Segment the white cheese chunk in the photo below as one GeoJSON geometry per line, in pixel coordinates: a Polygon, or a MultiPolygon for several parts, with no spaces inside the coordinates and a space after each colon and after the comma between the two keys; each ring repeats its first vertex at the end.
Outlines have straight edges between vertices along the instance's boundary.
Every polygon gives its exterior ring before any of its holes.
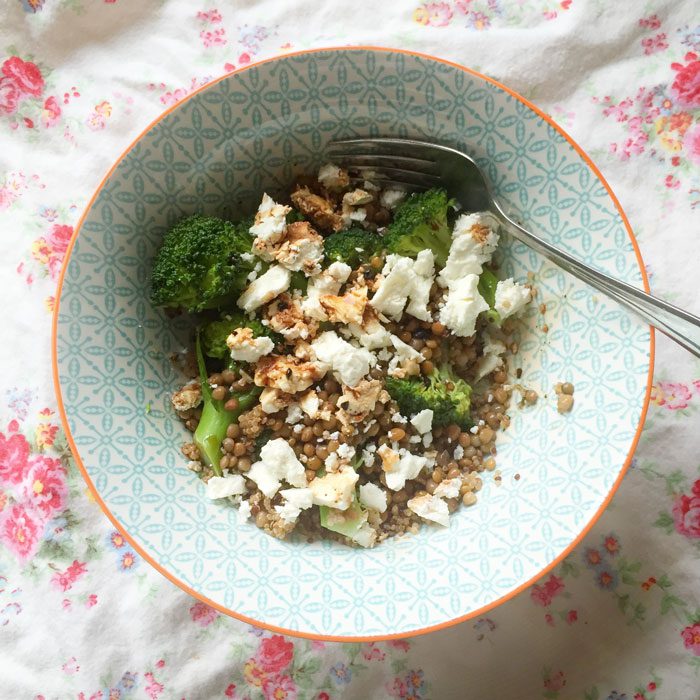
{"type": "Polygon", "coordinates": [[[279,265],[273,265],[261,276],[252,282],[239,298],[237,303],[239,307],[249,313],[266,303],[267,303],[289,288],[291,277],[290,271],[279,265]]]}
{"type": "Polygon", "coordinates": [[[438,277],[438,281],[442,286],[447,287],[467,275],[474,274],[479,275],[482,270],[482,266],[490,260],[498,244],[498,220],[488,212],[464,214],[457,219],[452,234],[453,238],[448,258],[444,267],[438,277]]]}
{"type": "Polygon", "coordinates": [[[310,508],[313,504],[313,495],[310,488],[297,488],[281,490],[280,493],[285,500],[283,504],[274,506],[275,510],[285,522],[291,523],[296,521],[302,510],[310,508]]]}
{"type": "Polygon", "coordinates": [[[385,512],[387,505],[387,493],[374,483],[367,483],[359,487],[359,497],[360,503],[370,509],[376,510],[381,513],[385,512]]]}
{"type": "Polygon", "coordinates": [[[320,302],[321,295],[337,295],[341,287],[347,280],[352,270],[350,266],[341,262],[334,262],[323,272],[310,280],[307,289],[307,295],[302,302],[301,307],[303,313],[307,316],[314,319],[322,321],[327,320],[327,315],[320,302]]]}
{"type": "Polygon", "coordinates": [[[327,331],[313,341],[311,346],[318,360],[330,366],[336,378],[343,383],[351,387],[355,387],[376,363],[376,359],[373,354],[364,348],[357,348],[340,337],[334,331],[327,331]]]}
{"type": "Polygon", "coordinates": [[[320,167],[317,177],[318,181],[327,189],[341,189],[345,187],[349,184],[348,174],[338,166],[332,163],[326,163],[320,167]]]}
{"type": "Polygon", "coordinates": [[[287,412],[287,416],[285,420],[285,423],[293,425],[299,423],[303,418],[304,413],[301,407],[298,403],[294,403],[288,406],[287,412]]]}
{"type": "Polygon", "coordinates": [[[390,337],[391,342],[395,350],[395,353],[388,366],[388,375],[401,378],[419,373],[418,368],[418,363],[422,362],[425,358],[421,353],[406,343],[402,341],[396,336],[392,334],[390,337]]]}
{"type": "Polygon", "coordinates": [[[407,504],[408,508],[424,519],[437,523],[446,527],[449,527],[449,510],[446,502],[440,498],[429,494],[410,499],[407,504]]]}
{"type": "Polygon", "coordinates": [[[243,500],[239,505],[238,510],[238,521],[241,523],[245,523],[250,518],[251,514],[251,507],[248,501],[243,500]]]}
{"type": "Polygon", "coordinates": [[[248,328],[237,328],[226,338],[226,344],[230,350],[231,358],[238,361],[255,363],[263,356],[271,353],[274,348],[274,342],[267,336],[254,337],[252,329],[248,328]]]}
{"type": "Polygon", "coordinates": [[[359,476],[352,468],[346,467],[338,471],[316,478],[308,485],[313,495],[313,505],[326,506],[340,510],[346,510],[351,504],[355,485],[359,476]]]}
{"type": "Polygon", "coordinates": [[[432,424],[434,412],[430,409],[424,409],[412,417],[410,423],[422,434],[429,433],[432,429],[432,424]]]}
{"type": "Polygon", "coordinates": [[[416,478],[420,472],[429,462],[428,458],[412,454],[404,451],[399,460],[393,464],[390,471],[385,471],[385,478],[387,487],[394,491],[400,491],[405,485],[406,481],[416,478]]]}
{"type": "Polygon", "coordinates": [[[367,548],[371,548],[376,542],[378,532],[366,522],[365,522],[355,534],[350,539],[361,546],[367,548]]]}
{"type": "Polygon", "coordinates": [[[370,303],[376,310],[393,319],[398,320],[409,302],[407,311],[421,320],[430,320],[431,316],[427,308],[427,304],[433,279],[434,259],[432,251],[425,250],[420,252],[416,260],[406,257],[393,254],[387,256],[382,273],[382,278],[370,303]]]}
{"type": "Polygon", "coordinates": [[[455,478],[449,479],[443,481],[435,488],[434,495],[438,497],[451,498],[457,498],[460,494],[460,488],[462,483],[460,478],[455,478]]]}
{"type": "Polygon", "coordinates": [[[225,498],[230,496],[242,494],[246,492],[245,484],[245,480],[240,474],[228,474],[222,477],[213,476],[206,482],[206,495],[211,499],[225,498]]]}
{"type": "Polygon", "coordinates": [[[482,355],[476,363],[475,380],[477,381],[494,371],[503,364],[502,356],[506,351],[506,346],[504,342],[495,337],[488,329],[481,333],[482,347],[482,355]]]}
{"type": "Polygon", "coordinates": [[[469,274],[450,284],[447,296],[440,310],[440,321],[456,335],[462,337],[468,337],[474,334],[476,321],[480,313],[489,309],[489,305],[479,293],[478,288],[479,275],[475,274],[469,274]]]}
{"type": "Polygon", "coordinates": [[[258,209],[253,226],[249,229],[250,233],[256,237],[256,243],[259,242],[266,244],[273,243],[282,237],[286,226],[286,214],[292,209],[288,206],[277,204],[269,195],[264,194],[258,209]]]}
{"type": "Polygon", "coordinates": [[[299,400],[299,404],[304,413],[311,418],[315,418],[318,416],[320,404],[320,400],[316,392],[312,389],[303,394],[299,400]]]}
{"type": "Polygon", "coordinates": [[[380,196],[380,205],[388,209],[394,209],[406,196],[406,192],[398,189],[384,189],[380,196]]]}
{"type": "Polygon", "coordinates": [[[528,303],[531,297],[530,289],[513,281],[513,279],[506,279],[498,282],[495,295],[495,309],[498,313],[501,320],[505,319],[520,312],[528,303]]]}
{"type": "Polygon", "coordinates": [[[269,441],[263,446],[260,452],[260,460],[252,465],[246,477],[254,481],[265,496],[272,497],[278,492],[282,479],[293,486],[306,487],[306,479],[304,467],[298,460],[294,451],[285,439],[278,438],[269,441]]]}

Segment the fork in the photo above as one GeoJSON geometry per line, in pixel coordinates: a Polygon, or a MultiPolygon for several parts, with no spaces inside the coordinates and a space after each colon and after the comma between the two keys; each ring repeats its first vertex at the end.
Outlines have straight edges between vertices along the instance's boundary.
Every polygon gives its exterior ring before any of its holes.
{"type": "Polygon", "coordinates": [[[503,206],[494,196],[486,178],[479,167],[471,157],[454,148],[412,139],[384,138],[366,138],[335,141],[329,144],[326,153],[330,160],[348,169],[351,173],[351,181],[358,183],[368,179],[379,184],[411,192],[424,190],[438,186],[444,187],[466,211],[491,211],[511,235],[566,271],[635,312],[643,319],[695,355],[700,357],[700,319],[686,311],[654,297],[627,283],[612,277],[589,266],[524,228],[506,213],[503,206]]]}

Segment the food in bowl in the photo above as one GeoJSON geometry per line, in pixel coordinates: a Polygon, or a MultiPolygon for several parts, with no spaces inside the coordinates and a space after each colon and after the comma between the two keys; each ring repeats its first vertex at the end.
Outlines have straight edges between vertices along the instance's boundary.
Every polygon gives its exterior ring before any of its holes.
{"type": "Polygon", "coordinates": [[[201,476],[211,499],[228,499],[237,505],[240,516],[280,539],[295,531],[309,538],[326,537],[369,548],[389,537],[417,531],[422,522],[448,527],[451,512],[476,502],[484,471],[495,471],[496,433],[509,425],[507,411],[513,386],[507,383],[508,358],[515,350],[513,321],[530,301],[532,289],[511,279],[499,280],[492,263],[499,241],[498,220],[488,212],[461,212],[442,188],[411,194],[357,178],[329,163],[313,178],[302,178],[283,205],[264,193],[255,217],[235,222],[195,214],[168,231],[152,268],[152,299],[155,304],[196,314],[198,326],[189,361],[191,380],[172,396],[173,407],[194,437],[182,447],[190,468],[201,476]]]}

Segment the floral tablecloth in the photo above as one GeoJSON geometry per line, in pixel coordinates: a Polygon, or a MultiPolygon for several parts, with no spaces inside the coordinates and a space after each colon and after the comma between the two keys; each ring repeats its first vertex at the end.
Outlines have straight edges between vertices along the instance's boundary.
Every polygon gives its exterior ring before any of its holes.
{"type": "Polygon", "coordinates": [[[527,591],[483,617],[429,636],[383,643],[339,644],[285,638],[223,616],[170,584],[138,557],[92,501],[71,459],[57,417],[48,359],[55,284],[74,225],[102,176],[130,141],[160,112],[212,78],[264,57],[314,46],[373,44],[427,52],[468,65],[501,80],[549,112],[592,156],[618,195],[637,234],[654,293],[700,314],[697,270],[700,257],[700,20],[694,0],[655,0],[613,3],[602,0],[470,0],[369,2],[253,0],[0,0],[0,263],[3,305],[0,387],[0,697],[4,699],[211,698],[330,699],[351,698],[692,700],[700,695],[700,362],[659,337],[651,408],[633,465],[610,507],[583,542],[556,570],[527,591]]]}

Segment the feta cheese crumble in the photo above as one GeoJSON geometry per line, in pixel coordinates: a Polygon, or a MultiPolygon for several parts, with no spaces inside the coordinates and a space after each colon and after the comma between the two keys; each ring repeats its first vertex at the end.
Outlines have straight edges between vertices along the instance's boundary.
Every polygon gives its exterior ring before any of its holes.
{"type": "Polygon", "coordinates": [[[253,281],[240,296],[238,300],[237,305],[245,311],[251,313],[264,304],[266,304],[280,294],[288,289],[291,281],[291,275],[290,271],[279,265],[272,265],[264,274],[253,281]]]}
{"type": "Polygon", "coordinates": [[[361,504],[370,509],[376,510],[380,513],[386,512],[387,506],[387,494],[378,485],[371,483],[367,483],[359,487],[359,499],[361,504]]]}
{"type": "Polygon", "coordinates": [[[434,257],[432,251],[426,250],[420,252],[415,260],[395,254],[391,254],[387,256],[380,281],[370,304],[378,311],[395,320],[399,320],[405,308],[407,312],[421,320],[430,321],[431,317],[427,305],[433,280],[434,264],[434,257]]]}
{"type": "Polygon", "coordinates": [[[358,348],[341,338],[334,331],[327,331],[312,342],[311,346],[318,360],[330,366],[336,379],[351,387],[356,386],[376,363],[376,358],[366,348],[358,348]]]}
{"type": "Polygon", "coordinates": [[[270,498],[276,494],[280,487],[282,479],[292,486],[306,487],[306,479],[304,467],[297,458],[292,448],[284,438],[278,438],[269,441],[263,446],[260,452],[260,460],[252,465],[248,473],[247,477],[256,483],[264,495],[270,498]]]}
{"type": "Polygon", "coordinates": [[[340,510],[346,510],[351,504],[355,486],[359,476],[352,468],[346,467],[336,472],[317,477],[309,484],[309,488],[312,492],[313,504],[321,506],[327,506],[340,510]]]}
{"type": "Polygon", "coordinates": [[[513,281],[513,279],[506,279],[498,282],[495,295],[495,309],[502,320],[520,312],[528,303],[531,297],[530,289],[513,281]]]}
{"type": "Polygon", "coordinates": [[[449,527],[449,510],[446,502],[440,498],[434,495],[428,494],[410,499],[407,503],[408,508],[424,519],[437,523],[445,527],[449,527]]]}
{"type": "Polygon", "coordinates": [[[238,361],[256,363],[262,356],[270,354],[274,348],[274,343],[269,337],[265,336],[254,338],[252,328],[237,328],[226,338],[226,343],[230,351],[231,358],[238,361]]]}
{"type": "Polygon", "coordinates": [[[432,424],[434,412],[430,409],[424,409],[412,417],[410,422],[416,429],[419,433],[424,434],[429,433],[432,429],[432,424]]]}
{"type": "Polygon", "coordinates": [[[208,498],[213,499],[225,498],[230,496],[242,494],[246,492],[245,484],[245,480],[240,474],[228,474],[222,477],[213,476],[206,482],[206,494],[208,498]]]}

